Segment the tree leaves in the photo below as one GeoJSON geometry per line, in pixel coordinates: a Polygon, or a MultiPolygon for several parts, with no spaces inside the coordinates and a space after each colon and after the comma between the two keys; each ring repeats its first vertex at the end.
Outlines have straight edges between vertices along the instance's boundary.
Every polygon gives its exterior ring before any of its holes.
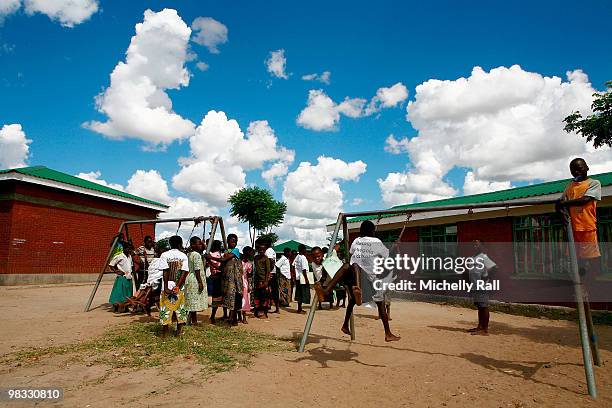
{"type": "Polygon", "coordinates": [[[567,125],[563,128],[567,132],[576,132],[586,138],[588,142],[592,142],[595,148],[598,148],[605,145],[612,147],[612,81],[606,82],[607,91],[603,93],[597,93],[593,94],[594,101],[591,106],[593,114],[585,118],[577,111],[567,116],[564,121],[567,125]]]}
{"type": "Polygon", "coordinates": [[[245,222],[249,224],[249,233],[251,237],[252,244],[257,231],[264,233],[269,233],[271,228],[279,225],[282,223],[287,208],[285,202],[276,201],[270,191],[260,187],[254,186],[252,187],[246,187],[238,191],[229,197],[228,201],[231,205],[230,214],[238,218],[241,222],[245,222]]]}

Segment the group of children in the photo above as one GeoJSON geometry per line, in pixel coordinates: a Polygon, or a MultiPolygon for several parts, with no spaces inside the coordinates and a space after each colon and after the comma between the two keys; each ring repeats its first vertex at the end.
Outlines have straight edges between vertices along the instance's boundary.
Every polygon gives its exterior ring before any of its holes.
{"type": "MultiPolygon", "coordinates": [[[[247,312],[258,318],[267,317],[272,305],[274,314],[280,312],[279,306],[290,306],[292,294],[297,305],[296,313],[304,313],[303,304],[311,302],[310,288],[312,284],[319,301],[333,303],[332,292],[336,293],[338,305],[348,294],[348,303],[341,332],[350,335],[349,321],[355,305],[371,301],[375,303],[384,329],[386,342],[401,339],[392,333],[389,326],[390,294],[387,290],[375,290],[373,284],[376,279],[393,279],[392,275],[385,277],[374,273],[374,258],[389,256],[389,249],[375,236],[376,226],[367,220],[361,224],[359,237],[352,241],[349,252],[350,260],[331,276],[326,272],[323,261],[327,254],[327,248],[313,247],[308,255],[305,245],[300,245],[297,252],[286,248],[278,260],[269,240],[261,238],[255,241],[255,249],[247,246],[240,252],[237,247],[238,239],[235,234],[228,235],[226,250],[221,241],[213,241],[209,252],[205,251],[204,244],[199,237],[191,237],[188,250],[184,251],[182,237],[176,236],[155,243],[151,237],[145,237],[144,245],[135,252],[130,242],[121,242],[109,265],[110,269],[117,275],[109,300],[116,311],[124,305],[143,306],[149,311],[151,302],[143,299],[156,299],[155,294],[159,294],[159,317],[165,335],[171,322],[176,321],[178,334],[185,323],[197,325],[197,313],[207,309],[210,295],[212,308],[209,322],[215,324],[218,307],[223,307],[223,319],[228,319],[230,324],[247,323],[247,312]],[[137,278],[139,291],[132,297],[132,281],[137,278]]],[[[599,256],[596,226],[596,201],[601,199],[601,184],[587,177],[588,167],[583,159],[577,158],[570,163],[570,170],[574,179],[570,182],[558,203],[557,208],[571,218],[581,273],[585,274],[591,260],[599,256]]],[[[489,280],[497,266],[487,255],[482,242],[474,241],[473,256],[486,259],[481,266],[469,271],[469,279],[474,283],[479,280],[489,280]]],[[[478,326],[468,331],[474,334],[488,335],[489,322],[489,294],[485,291],[475,291],[473,295],[478,312],[478,326]]],[[[340,250],[338,245],[332,251],[340,250]]]]}

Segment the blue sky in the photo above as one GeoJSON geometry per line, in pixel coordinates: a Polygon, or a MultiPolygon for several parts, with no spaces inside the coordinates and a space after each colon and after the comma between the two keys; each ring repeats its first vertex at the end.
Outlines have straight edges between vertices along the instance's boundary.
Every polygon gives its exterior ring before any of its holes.
{"type": "MultiPolygon", "coordinates": [[[[208,110],[220,110],[239,122],[243,132],[251,121],[267,119],[282,146],[295,151],[295,160],[288,169],[292,172],[301,161],[314,163],[321,154],[349,162],[361,160],[367,163],[367,170],[357,182],[342,182],[346,209],[387,207],[376,179],[384,179],[389,172],[404,172],[411,161],[407,154],[391,154],[383,149],[388,135],[411,138],[418,133],[406,119],[406,103],[415,98],[415,86],[429,80],[468,77],[475,65],[487,72],[493,68],[520,65],[524,71],[565,79],[566,71],[581,69],[596,89],[603,89],[604,81],[612,79],[612,55],[609,51],[609,22],[612,18],[612,5],[604,1],[566,2],[441,2],[367,1],[302,3],[273,1],[234,2],[208,1],[100,1],[98,11],[87,20],[68,29],[41,13],[30,15],[21,10],[6,17],[0,31],[0,126],[19,122],[31,143],[28,164],[40,164],[73,174],[98,170],[107,182],[124,184],[137,169],[157,169],[173,190],[170,181],[178,171],[177,158],[190,155],[188,141],[170,143],[165,152],[144,152],[140,139],[112,140],[81,126],[85,121],[106,119],[96,110],[94,97],[109,86],[109,76],[118,62],[123,60],[136,24],[143,21],[144,9],[158,11],[166,7],[175,8],[188,26],[197,16],[210,16],[228,27],[228,42],[219,46],[220,54],[211,54],[205,47],[190,42],[191,50],[210,66],[204,73],[195,68],[195,60],[185,63],[192,75],[189,86],[168,91],[175,112],[198,125],[208,110]],[[305,106],[310,89],[323,89],[336,103],[348,96],[370,99],[378,89],[400,82],[408,88],[409,98],[398,106],[356,119],[341,116],[337,131],[316,132],[296,125],[296,117],[305,106]],[[285,49],[289,79],[273,78],[267,71],[264,62],[271,50],[285,49]],[[330,85],[301,80],[301,75],[331,71],[330,85]],[[351,206],[347,203],[356,197],[365,200],[361,205],[351,206]]],[[[443,178],[460,193],[467,167],[455,166],[443,178]]],[[[265,185],[258,171],[248,171],[247,182],[265,185]]],[[[282,199],[282,182],[273,191],[282,199]]],[[[514,185],[527,181],[507,178],[514,185]]]]}

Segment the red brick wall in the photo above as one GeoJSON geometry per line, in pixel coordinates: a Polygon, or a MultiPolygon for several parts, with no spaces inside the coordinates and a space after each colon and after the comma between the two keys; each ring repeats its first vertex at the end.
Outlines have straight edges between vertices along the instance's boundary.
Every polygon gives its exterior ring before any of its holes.
{"type": "MultiPolygon", "coordinates": [[[[22,274],[39,273],[43,274],[88,273],[98,273],[103,264],[113,237],[124,220],[116,217],[106,216],[16,201],[10,213],[10,234],[8,263],[0,272],[8,274],[22,274]]],[[[155,218],[156,211],[120,204],[116,205],[106,200],[101,200],[96,206],[109,210],[132,213],[137,218],[155,218]]],[[[154,235],[154,225],[143,225],[143,234],[138,226],[133,226],[130,230],[130,237],[136,246],[141,244],[144,235],[154,235]]]]}
{"type": "Polygon", "coordinates": [[[10,229],[11,222],[10,221],[10,211],[13,204],[9,201],[0,201],[0,273],[7,268],[9,253],[10,229]]]}

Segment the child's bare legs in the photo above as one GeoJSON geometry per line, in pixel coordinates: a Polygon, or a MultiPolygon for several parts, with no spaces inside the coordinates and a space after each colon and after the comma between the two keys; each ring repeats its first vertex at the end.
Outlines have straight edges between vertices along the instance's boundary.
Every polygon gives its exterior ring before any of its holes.
{"type": "Polygon", "coordinates": [[[166,338],[168,333],[168,325],[162,325],[161,337],[164,338],[166,338]]]}
{"type": "Polygon", "coordinates": [[[345,317],[343,325],[341,329],[342,332],[349,335],[351,334],[349,325],[351,314],[352,316],[354,305],[355,307],[355,301],[352,295],[349,299],[348,305],[346,310],[345,317]]]}
{"type": "Polygon", "coordinates": [[[215,324],[216,322],[215,316],[217,311],[218,307],[214,306],[211,311],[210,320],[211,324],[215,324]]]}
{"type": "Polygon", "coordinates": [[[389,321],[386,308],[385,302],[376,302],[378,310],[379,316],[382,321],[385,333],[385,340],[387,342],[400,340],[400,337],[395,335],[391,333],[389,325],[389,321]]]}
{"type": "Polygon", "coordinates": [[[229,313],[229,321],[230,325],[235,326],[239,325],[238,324],[237,319],[237,311],[235,310],[231,310],[229,313]]]}
{"type": "Polygon", "coordinates": [[[182,329],[184,325],[184,323],[177,323],[177,325],[176,336],[180,336],[182,333],[182,329]]]}
{"type": "Polygon", "coordinates": [[[468,330],[471,334],[475,334],[488,335],[488,328],[490,316],[489,309],[488,307],[477,306],[478,318],[478,326],[474,328],[468,330]]]}
{"type": "Polygon", "coordinates": [[[488,307],[482,307],[478,306],[478,325],[475,329],[470,329],[469,332],[474,335],[488,335],[488,330],[490,315],[488,307]]]}
{"type": "Polygon", "coordinates": [[[188,324],[195,326],[198,324],[197,317],[197,312],[194,311],[190,311],[189,313],[188,324]]]}

